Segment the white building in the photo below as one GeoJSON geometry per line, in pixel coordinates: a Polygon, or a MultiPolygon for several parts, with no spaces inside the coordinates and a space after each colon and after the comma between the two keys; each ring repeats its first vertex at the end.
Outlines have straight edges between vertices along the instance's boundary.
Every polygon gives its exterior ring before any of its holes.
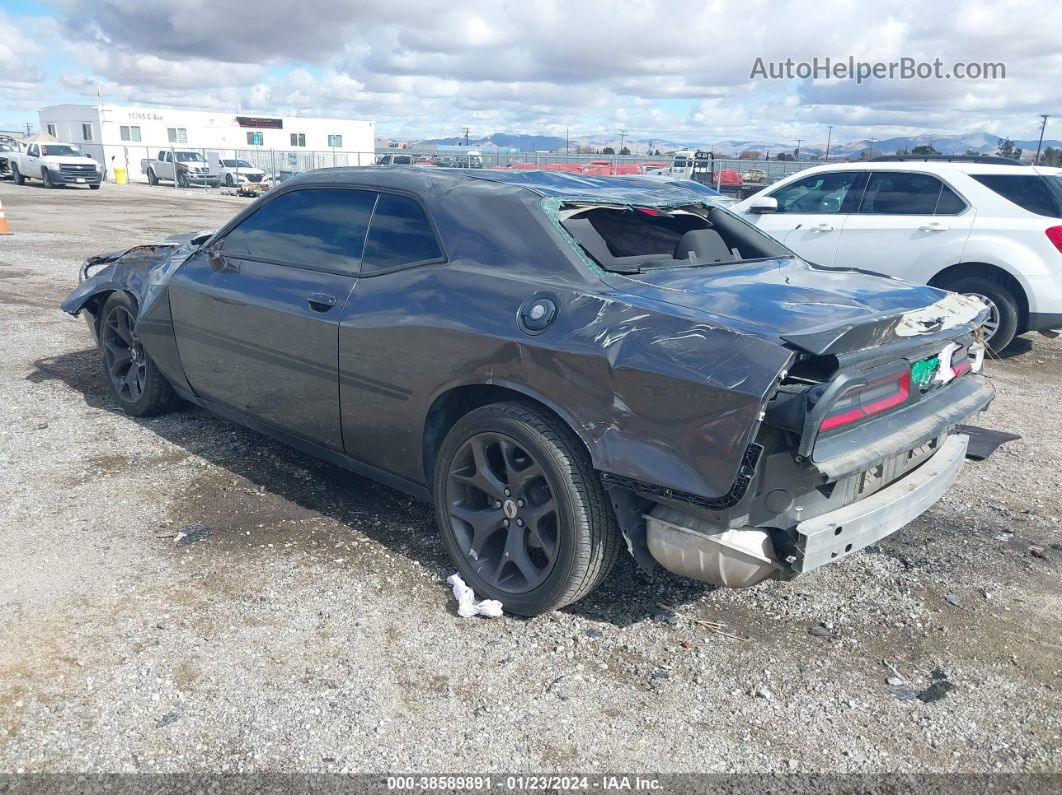
{"type": "Polygon", "coordinates": [[[281,116],[256,116],[224,112],[108,105],[68,105],[48,106],[39,110],[40,129],[61,141],[77,144],[89,155],[102,161],[111,175],[116,168],[127,168],[132,179],[139,175],[141,159],[156,155],[160,149],[190,149],[228,153],[229,157],[245,158],[264,168],[303,170],[333,165],[368,165],[374,162],[375,124],[371,121],[281,116]]]}

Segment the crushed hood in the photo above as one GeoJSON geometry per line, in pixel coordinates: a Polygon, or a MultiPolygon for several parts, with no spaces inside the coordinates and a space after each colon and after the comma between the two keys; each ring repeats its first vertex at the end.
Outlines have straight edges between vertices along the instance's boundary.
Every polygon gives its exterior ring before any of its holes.
{"type": "Polygon", "coordinates": [[[986,310],[979,301],[930,287],[862,271],[815,266],[793,257],[717,267],[674,268],[629,275],[609,273],[603,278],[612,287],[630,295],[661,302],[716,318],[718,322],[757,336],[819,354],[866,347],[891,339],[937,333],[952,328],[968,327],[982,321],[986,310]]]}

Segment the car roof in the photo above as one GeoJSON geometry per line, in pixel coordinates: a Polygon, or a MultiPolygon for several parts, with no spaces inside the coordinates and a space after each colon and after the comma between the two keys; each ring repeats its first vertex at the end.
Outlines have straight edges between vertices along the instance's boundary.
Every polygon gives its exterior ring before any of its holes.
{"type": "Polygon", "coordinates": [[[495,188],[499,194],[527,191],[544,197],[575,198],[632,204],[661,203],[676,201],[704,202],[706,196],[675,181],[634,180],[623,177],[600,177],[569,173],[525,170],[444,169],[428,167],[414,169],[386,166],[326,168],[304,173],[285,184],[290,186],[329,183],[348,183],[353,186],[402,189],[423,194],[440,194],[466,188],[479,192],[495,188]]]}
{"type": "MultiPolygon", "coordinates": [[[[900,161],[855,161],[823,164],[794,173],[803,174],[837,170],[884,171],[892,170],[948,173],[981,174],[1016,174],[1029,175],[1037,172],[1027,164],[1018,165],[1014,164],[983,163],[975,161],[962,161],[914,160],[900,161]]],[[[1037,167],[1036,171],[1047,172],[1059,170],[1037,167]]]]}

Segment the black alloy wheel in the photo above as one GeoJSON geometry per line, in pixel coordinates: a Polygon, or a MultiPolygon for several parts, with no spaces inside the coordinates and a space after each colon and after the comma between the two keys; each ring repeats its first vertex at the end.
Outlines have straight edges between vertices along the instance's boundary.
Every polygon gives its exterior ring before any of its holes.
{"type": "Polygon", "coordinates": [[[147,357],[132,331],[136,321],[125,306],[114,306],[104,320],[102,328],[102,341],[104,348],[104,362],[115,394],[125,403],[137,403],[143,396],[147,378],[147,357]]]}
{"type": "Polygon", "coordinates": [[[490,586],[507,593],[525,593],[541,585],[555,566],[558,549],[558,521],[556,501],[540,465],[515,439],[500,433],[486,432],[474,435],[464,442],[451,464],[447,485],[447,501],[451,523],[460,546],[466,553],[479,577],[490,586]]]}
{"type": "Polygon", "coordinates": [[[132,416],[153,416],[172,410],[179,402],[179,398],[144,348],[136,333],[137,306],[129,295],[122,292],[115,292],[110,295],[99,314],[98,331],[104,366],[112,392],[124,411],[132,416]]]}
{"type": "Polygon", "coordinates": [[[459,573],[480,598],[500,600],[506,612],[532,616],[562,607],[585,597],[602,581],[616,560],[621,538],[611,506],[586,448],[570,427],[549,411],[531,402],[514,401],[483,405],[460,418],[448,431],[434,464],[433,489],[437,523],[446,549],[459,573]]]}

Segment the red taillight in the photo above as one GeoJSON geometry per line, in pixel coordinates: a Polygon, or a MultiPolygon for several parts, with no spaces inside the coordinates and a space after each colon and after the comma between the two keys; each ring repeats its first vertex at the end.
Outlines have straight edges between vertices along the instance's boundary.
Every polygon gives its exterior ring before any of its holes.
{"type": "Polygon", "coordinates": [[[839,399],[835,407],[840,412],[826,418],[820,426],[820,433],[855,423],[872,416],[879,414],[906,402],[911,393],[911,375],[908,371],[901,374],[878,380],[857,388],[839,399]],[[846,406],[857,404],[850,408],[846,406]]]}
{"type": "Polygon", "coordinates": [[[1046,235],[1059,252],[1062,253],[1062,226],[1054,226],[1056,227],[1051,227],[1045,230],[1046,235]]]}

